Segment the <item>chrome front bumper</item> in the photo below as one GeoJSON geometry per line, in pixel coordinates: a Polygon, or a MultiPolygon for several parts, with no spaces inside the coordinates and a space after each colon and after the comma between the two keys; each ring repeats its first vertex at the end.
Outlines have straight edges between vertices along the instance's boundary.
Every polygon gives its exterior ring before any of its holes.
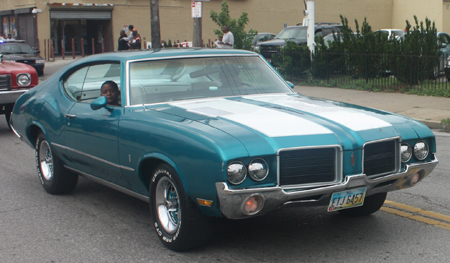
{"type": "Polygon", "coordinates": [[[2,91],[0,93],[0,105],[8,104],[12,104],[15,103],[18,98],[29,89],[14,89],[16,90],[2,91]]]}
{"type": "Polygon", "coordinates": [[[288,191],[279,186],[262,188],[229,189],[227,184],[223,182],[217,182],[216,185],[221,211],[224,216],[231,219],[238,219],[250,217],[256,215],[261,215],[274,210],[285,205],[295,204],[303,206],[312,206],[328,205],[332,193],[338,192],[361,187],[367,187],[366,196],[382,192],[387,192],[411,187],[415,185],[411,183],[413,176],[418,173],[421,181],[424,178],[433,170],[438,163],[436,156],[432,161],[425,163],[407,165],[404,172],[384,176],[372,179],[368,178],[365,174],[346,176],[344,182],[337,184],[315,188],[292,190],[288,191]],[[244,205],[248,198],[255,195],[259,195],[264,199],[264,204],[261,210],[257,213],[250,215],[244,212],[244,205]]]}

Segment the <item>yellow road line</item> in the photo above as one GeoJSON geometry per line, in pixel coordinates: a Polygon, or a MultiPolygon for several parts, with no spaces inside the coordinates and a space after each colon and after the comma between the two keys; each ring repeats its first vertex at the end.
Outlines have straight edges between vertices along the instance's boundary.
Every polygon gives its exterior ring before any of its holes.
{"type": "Polygon", "coordinates": [[[380,210],[417,221],[432,225],[446,229],[450,230],[450,216],[448,216],[429,211],[423,210],[422,209],[407,205],[387,200],[386,199],[385,204],[380,210]]]}

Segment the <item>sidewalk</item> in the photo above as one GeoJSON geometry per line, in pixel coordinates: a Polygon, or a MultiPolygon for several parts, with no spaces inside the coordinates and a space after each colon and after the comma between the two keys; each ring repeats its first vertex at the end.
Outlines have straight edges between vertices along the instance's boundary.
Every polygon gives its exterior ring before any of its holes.
{"type": "MultiPolygon", "coordinates": [[[[317,97],[327,99],[349,103],[367,107],[375,108],[392,112],[407,116],[422,122],[432,129],[443,129],[441,122],[444,119],[450,118],[450,98],[412,95],[400,93],[374,92],[336,88],[301,86],[296,86],[295,91],[307,96],[317,97]]],[[[46,61],[46,68],[60,68],[74,60],[72,56],[66,56],[64,60],[60,56],[55,58],[55,62],[46,61]]],[[[446,127],[445,131],[450,132],[450,127],[446,127]]],[[[80,54],[75,60],[81,58],[80,54]]]]}
{"type": "MultiPolygon", "coordinates": [[[[303,86],[296,86],[295,90],[303,95],[328,99],[384,110],[407,116],[422,122],[432,129],[443,129],[441,123],[442,119],[450,118],[450,98],[412,95],[399,93],[375,92],[334,88],[303,86]]],[[[449,126],[445,131],[450,131],[449,126]]]]}

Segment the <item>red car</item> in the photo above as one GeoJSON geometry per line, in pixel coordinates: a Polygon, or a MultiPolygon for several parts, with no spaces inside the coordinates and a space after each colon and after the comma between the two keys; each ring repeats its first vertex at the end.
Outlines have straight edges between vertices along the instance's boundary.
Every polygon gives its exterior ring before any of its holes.
{"type": "Polygon", "coordinates": [[[32,67],[28,65],[21,63],[11,62],[7,62],[3,61],[2,55],[0,53],[0,114],[4,114],[9,125],[10,118],[11,112],[16,101],[18,97],[29,89],[37,85],[38,85],[38,76],[36,70],[32,67]]]}

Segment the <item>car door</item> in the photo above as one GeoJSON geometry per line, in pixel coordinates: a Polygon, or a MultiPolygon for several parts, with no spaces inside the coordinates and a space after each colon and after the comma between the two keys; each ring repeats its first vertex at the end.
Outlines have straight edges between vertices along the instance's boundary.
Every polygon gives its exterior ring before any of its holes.
{"type": "Polygon", "coordinates": [[[119,165],[118,138],[118,124],[123,112],[123,107],[110,105],[106,108],[101,108],[97,110],[91,109],[91,102],[101,96],[101,87],[104,82],[110,80],[116,82],[120,88],[120,64],[114,63],[101,63],[103,64],[86,65],[69,76],[64,83],[64,87],[69,96],[76,101],[73,106],[65,115],[65,138],[68,154],[72,159],[76,165],[79,171],[85,174],[97,177],[129,189],[129,186],[121,171],[122,167],[119,165]]]}

